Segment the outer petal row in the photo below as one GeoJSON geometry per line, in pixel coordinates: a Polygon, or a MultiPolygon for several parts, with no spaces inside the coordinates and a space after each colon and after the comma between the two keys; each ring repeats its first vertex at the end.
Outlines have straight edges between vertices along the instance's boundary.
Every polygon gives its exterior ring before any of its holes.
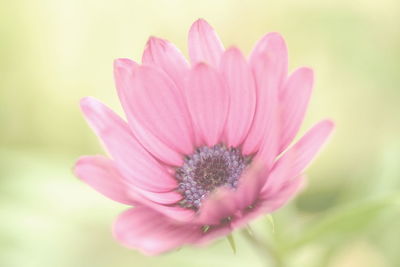
{"type": "MultiPolygon", "coordinates": [[[[210,226],[209,230],[205,231],[201,224],[182,224],[163,216],[159,213],[145,207],[138,207],[128,210],[120,215],[114,226],[114,236],[121,242],[128,247],[137,249],[146,254],[153,255],[173,250],[186,244],[191,244],[204,245],[217,238],[228,234],[235,228],[242,227],[250,220],[263,214],[271,212],[283,205],[292,197],[299,187],[301,179],[297,179],[292,183],[288,184],[273,196],[250,211],[242,214],[240,218],[234,218],[234,221],[220,224],[221,225],[210,226]]],[[[226,210],[222,208],[214,211],[222,211],[225,216],[226,210]]],[[[226,200],[226,198],[221,198],[221,200],[226,200]]],[[[225,204],[229,205],[227,200],[225,204]]]]}
{"type": "MultiPolygon", "coordinates": [[[[174,206],[165,206],[170,204],[174,204],[181,199],[181,195],[173,190],[177,188],[177,182],[156,159],[147,152],[131,133],[129,127],[121,118],[100,102],[92,98],[86,98],[81,101],[81,106],[86,118],[93,129],[100,138],[113,159],[117,170],[110,171],[104,170],[98,170],[107,176],[110,173],[119,173],[126,189],[127,194],[134,196],[139,196],[140,203],[148,207],[179,221],[186,221],[191,220],[194,211],[174,206]]],[[[87,182],[96,189],[105,194],[94,182],[87,182]]],[[[102,166],[94,166],[89,168],[99,168],[102,166]]],[[[108,168],[113,167],[108,164],[108,168]]]]}
{"type": "Polygon", "coordinates": [[[101,193],[107,197],[113,200],[129,205],[133,205],[138,203],[138,196],[131,195],[127,193],[127,189],[121,178],[123,177],[118,173],[118,171],[115,167],[113,162],[109,159],[105,157],[101,156],[84,156],[79,159],[76,164],[74,170],[75,175],[85,182],[91,186],[97,191],[101,193]]]}
{"type": "Polygon", "coordinates": [[[126,179],[133,184],[146,190],[157,192],[163,192],[172,190],[177,186],[176,181],[170,177],[164,169],[142,146],[132,135],[128,125],[122,119],[106,106],[94,98],[87,97],[81,100],[81,108],[88,122],[95,132],[101,139],[105,146],[126,179]],[[152,176],[152,180],[147,178],[152,176]]]}
{"type": "Polygon", "coordinates": [[[116,85],[131,128],[135,136],[150,153],[165,163],[177,166],[182,164],[182,154],[191,154],[194,145],[212,145],[221,141],[222,133],[226,134],[224,138],[228,145],[235,146],[239,145],[245,138],[251,125],[255,108],[256,95],[253,77],[246,61],[238,49],[230,49],[223,55],[224,49],[216,33],[205,21],[200,19],[193,24],[189,34],[189,50],[194,66],[189,75],[189,81],[184,78],[189,71],[187,63],[177,48],[167,41],[153,37],[149,39],[147,46],[143,55],[143,62],[155,68],[141,67],[127,59],[120,59],[115,62],[115,69],[116,85]],[[193,124],[194,134],[186,111],[188,106],[193,124]],[[186,103],[181,102],[181,95],[178,91],[184,94],[186,103]],[[207,62],[212,66],[202,65],[195,62],[207,62]],[[222,75],[215,70],[220,67],[222,75]],[[166,75],[157,71],[156,68],[162,70],[166,75]]]}
{"type": "Polygon", "coordinates": [[[183,160],[183,155],[179,152],[192,150],[190,125],[181,135],[176,136],[177,132],[188,124],[185,107],[175,85],[161,72],[149,67],[140,67],[132,61],[125,59],[121,59],[115,61],[115,79],[120,98],[131,128],[134,135],[147,150],[157,158],[166,163],[171,165],[178,166],[182,164],[183,160]],[[163,121],[158,119],[156,124],[153,118],[159,116],[168,116],[167,120],[163,121]],[[159,94],[168,99],[164,103],[160,97],[155,93],[159,89],[159,94]],[[164,110],[163,114],[157,114],[160,110],[164,110]],[[183,115],[176,116],[178,111],[183,115]],[[181,144],[177,141],[182,139],[181,144]]]}
{"type": "Polygon", "coordinates": [[[225,52],[222,44],[213,29],[202,19],[192,25],[189,35],[189,52],[193,66],[192,71],[180,52],[171,44],[161,39],[151,38],[143,55],[143,63],[148,66],[139,66],[132,61],[125,59],[117,60],[115,64],[116,82],[121,101],[129,121],[129,126],[105,106],[93,99],[87,98],[82,101],[82,109],[92,127],[100,137],[115,162],[102,157],[86,157],[78,161],[75,171],[80,178],[111,199],[138,206],[122,214],[115,225],[114,235],[126,245],[138,249],[147,254],[157,254],[190,243],[200,244],[218,236],[226,234],[234,228],[243,226],[251,218],[267,212],[271,212],[285,203],[298,189],[301,183],[301,173],[317,153],[333,129],[333,124],[327,120],[319,123],[273,165],[275,158],[293,139],[302,121],[312,88],[312,71],[306,68],[298,69],[286,82],[287,68],[287,53],[284,41],[278,34],[273,33],[266,36],[257,44],[250,58],[250,68],[238,49],[233,48],[225,52]],[[207,199],[202,206],[198,218],[187,224],[182,224],[177,221],[190,221],[193,217],[193,211],[165,205],[177,203],[181,196],[173,191],[177,183],[155,158],[167,164],[177,166],[182,164],[182,155],[191,153],[195,144],[212,146],[221,141],[221,135],[229,146],[237,146],[244,141],[243,150],[245,154],[252,154],[258,151],[257,159],[267,162],[248,170],[241,179],[241,184],[236,191],[221,189],[207,199]],[[205,235],[201,230],[201,224],[215,225],[214,229],[205,235]],[[234,220],[226,223],[220,221],[227,218],[234,220]],[[281,115],[282,121],[276,120],[281,115]]]}

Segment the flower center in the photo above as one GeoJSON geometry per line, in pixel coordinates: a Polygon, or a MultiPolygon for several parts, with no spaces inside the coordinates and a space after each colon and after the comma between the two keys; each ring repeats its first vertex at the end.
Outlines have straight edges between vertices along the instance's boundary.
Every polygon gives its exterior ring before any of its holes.
{"type": "Polygon", "coordinates": [[[179,182],[179,186],[178,191],[182,194],[183,198],[179,204],[183,207],[197,210],[201,204],[201,200],[218,187],[225,186],[234,189],[237,187],[239,178],[244,170],[251,160],[249,156],[243,156],[239,148],[228,148],[222,145],[216,145],[212,147],[203,146],[196,149],[195,153],[187,157],[183,166],[176,170],[176,178],[179,182]]]}

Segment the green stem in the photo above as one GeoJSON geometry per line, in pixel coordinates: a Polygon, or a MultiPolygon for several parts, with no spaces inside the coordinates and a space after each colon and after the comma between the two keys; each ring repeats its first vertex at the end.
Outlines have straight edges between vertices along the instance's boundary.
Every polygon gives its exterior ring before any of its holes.
{"type": "Polygon", "coordinates": [[[250,234],[248,230],[244,229],[242,233],[248,242],[255,248],[262,258],[266,258],[267,260],[268,267],[274,266],[275,267],[283,267],[285,266],[283,260],[283,259],[276,249],[275,249],[271,246],[265,242],[262,241],[254,235],[250,234]],[[273,265],[270,265],[271,261],[273,265]]]}

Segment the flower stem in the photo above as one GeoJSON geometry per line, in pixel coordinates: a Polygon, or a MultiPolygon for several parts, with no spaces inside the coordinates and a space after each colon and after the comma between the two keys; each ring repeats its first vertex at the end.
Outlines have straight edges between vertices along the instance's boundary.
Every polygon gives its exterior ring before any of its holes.
{"type": "Polygon", "coordinates": [[[285,266],[283,260],[283,259],[276,249],[275,249],[271,246],[265,242],[264,242],[258,238],[254,235],[250,233],[247,229],[243,229],[242,232],[243,235],[250,244],[255,248],[262,258],[267,259],[267,266],[270,267],[272,266],[277,267],[283,267],[285,266]]]}

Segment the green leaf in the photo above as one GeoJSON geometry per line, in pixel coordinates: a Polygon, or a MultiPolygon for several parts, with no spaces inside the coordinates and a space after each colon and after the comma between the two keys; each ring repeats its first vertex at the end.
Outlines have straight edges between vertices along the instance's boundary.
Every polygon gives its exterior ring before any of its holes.
{"type": "Polygon", "coordinates": [[[234,254],[236,254],[236,246],[234,238],[232,234],[229,234],[227,237],[227,239],[234,254]]]}

